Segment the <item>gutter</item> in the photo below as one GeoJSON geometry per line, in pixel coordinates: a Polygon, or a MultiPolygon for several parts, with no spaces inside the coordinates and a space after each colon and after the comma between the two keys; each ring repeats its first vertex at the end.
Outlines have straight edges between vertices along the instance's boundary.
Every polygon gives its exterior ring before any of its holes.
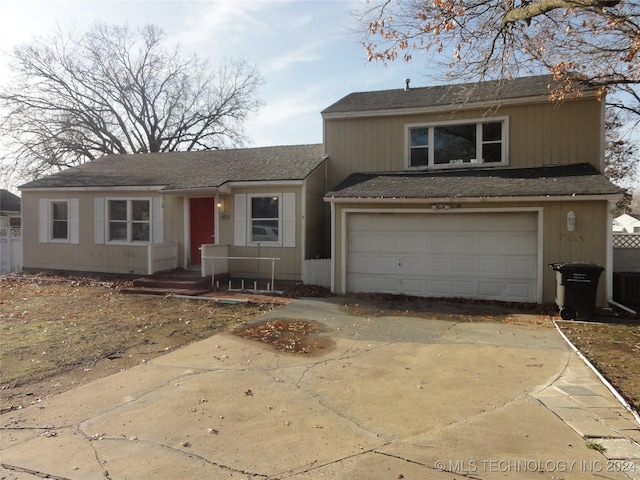
{"type": "Polygon", "coordinates": [[[520,197],[516,196],[492,197],[415,197],[413,198],[401,197],[392,198],[388,197],[349,197],[323,196],[324,201],[330,203],[346,203],[350,204],[359,203],[393,203],[397,204],[436,203],[488,202],[499,202],[564,201],[602,200],[617,201],[622,198],[622,195],[616,194],[607,194],[605,195],[577,195],[549,196],[545,195],[535,196],[524,196],[520,197]]]}

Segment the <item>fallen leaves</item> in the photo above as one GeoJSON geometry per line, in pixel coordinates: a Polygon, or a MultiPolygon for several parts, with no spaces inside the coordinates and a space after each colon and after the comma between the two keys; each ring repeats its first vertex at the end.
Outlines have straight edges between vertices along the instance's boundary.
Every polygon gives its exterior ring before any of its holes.
{"type": "Polygon", "coordinates": [[[272,345],[275,349],[283,352],[298,353],[304,354],[309,353],[314,349],[319,348],[323,348],[319,341],[311,342],[309,336],[318,330],[316,322],[300,320],[275,319],[254,324],[251,324],[235,329],[234,334],[243,338],[261,342],[272,345]]]}

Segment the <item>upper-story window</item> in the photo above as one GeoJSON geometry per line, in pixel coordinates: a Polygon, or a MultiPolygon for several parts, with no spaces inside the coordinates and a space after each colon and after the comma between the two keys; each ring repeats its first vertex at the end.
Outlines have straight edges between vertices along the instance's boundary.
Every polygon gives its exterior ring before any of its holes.
{"type": "Polygon", "coordinates": [[[409,168],[439,168],[485,164],[492,165],[507,165],[507,153],[508,123],[506,118],[495,118],[488,121],[464,121],[434,124],[416,124],[407,126],[408,138],[408,159],[407,163],[409,168]]]}
{"type": "Polygon", "coordinates": [[[108,220],[108,240],[118,242],[150,242],[150,201],[145,199],[144,200],[130,199],[109,199],[107,208],[108,220]]]}

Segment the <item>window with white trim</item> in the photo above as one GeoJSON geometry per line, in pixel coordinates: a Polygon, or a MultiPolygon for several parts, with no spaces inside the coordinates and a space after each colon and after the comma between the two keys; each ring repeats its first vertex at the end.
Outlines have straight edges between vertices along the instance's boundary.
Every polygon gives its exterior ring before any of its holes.
{"type": "Polygon", "coordinates": [[[439,168],[476,165],[504,165],[508,164],[507,155],[508,121],[506,117],[480,121],[461,121],[433,124],[421,124],[407,125],[408,149],[407,162],[408,168],[439,168]]]}
{"type": "Polygon", "coordinates": [[[39,220],[39,243],[65,243],[78,244],[80,240],[79,217],[80,219],[79,203],[79,199],[75,198],[63,199],[53,199],[39,198],[39,220]]]}
{"type": "Polygon", "coordinates": [[[150,236],[151,228],[151,209],[150,200],[146,199],[107,199],[107,238],[109,242],[124,242],[128,243],[147,242],[151,240],[150,236]]]}
{"type": "Polygon", "coordinates": [[[250,217],[250,234],[249,239],[251,244],[280,244],[280,228],[281,212],[279,195],[272,195],[268,196],[250,196],[250,217]]]}
{"type": "Polygon", "coordinates": [[[51,221],[51,225],[50,229],[51,235],[51,240],[59,240],[67,241],[69,238],[69,202],[65,200],[63,201],[51,201],[50,204],[51,211],[50,215],[51,221]]]}

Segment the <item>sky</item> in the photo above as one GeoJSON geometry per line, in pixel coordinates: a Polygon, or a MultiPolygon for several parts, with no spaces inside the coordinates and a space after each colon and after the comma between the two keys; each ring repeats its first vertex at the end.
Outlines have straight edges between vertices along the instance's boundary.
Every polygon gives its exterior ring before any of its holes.
{"type": "MultiPolygon", "coordinates": [[[[360,42],[362,35],[354,32],[358,26],[354,13],[362,5],[359,1],[341,0],[165,0],[112,0],[102,1],[82,0],[64,1],[0,0],[0,82],[9,75],[7,54],[17,45],[30,42],[36,36],[47,36],[60,26],[64,30],[72,26],[81,30],[97,21],[136,28],[150,23],[162,28],[167,35],[169,44],[177,44],[184,55],[195,54],[208,60],[214,68],[226,58],[243,58],[258,69],[265,81],[257,94],[263,105],[245,126],[250,146],[290,145],[322,142],[321,111],[351,92],[403,88],[405,78],[411,78],[411,86],[427,86],[426,66],[397,61],[387,65],[367,62],[365,51],[360,42]]],[[[15,191],[15,185],[1,186],[15,191]]]]}
{"type": "MultiPolygon", "coordinates": [[[[242,58],[257,68],[265,81],[257,93],[263,105],[245,126],[249,146],[293,145],[323,142],[321,111],[351,92],[403,88],[405,78],[410,78],[412,87],[434,84],[427,63],[406,63],[400,60],[387,64],[368,62],[355,12],[363,8],[363,0],[42,0],[0,0],[0,83],[9,78],[8,56],[17,45],[31,42],[35,36],[49,36],[56,28],[67,30],[72,27],[82,31],[98,21],[114,25],[127,25],[133,29],[150,23],[160,27],[167,35],[168,45],[177,44],[185,57],[194,54],[209,61],[213,68],[225,59],[242,58]]],[[[0,170],[0,187],[15,191],[22,180],[12,177],[8,180],[0,170]]]]}

